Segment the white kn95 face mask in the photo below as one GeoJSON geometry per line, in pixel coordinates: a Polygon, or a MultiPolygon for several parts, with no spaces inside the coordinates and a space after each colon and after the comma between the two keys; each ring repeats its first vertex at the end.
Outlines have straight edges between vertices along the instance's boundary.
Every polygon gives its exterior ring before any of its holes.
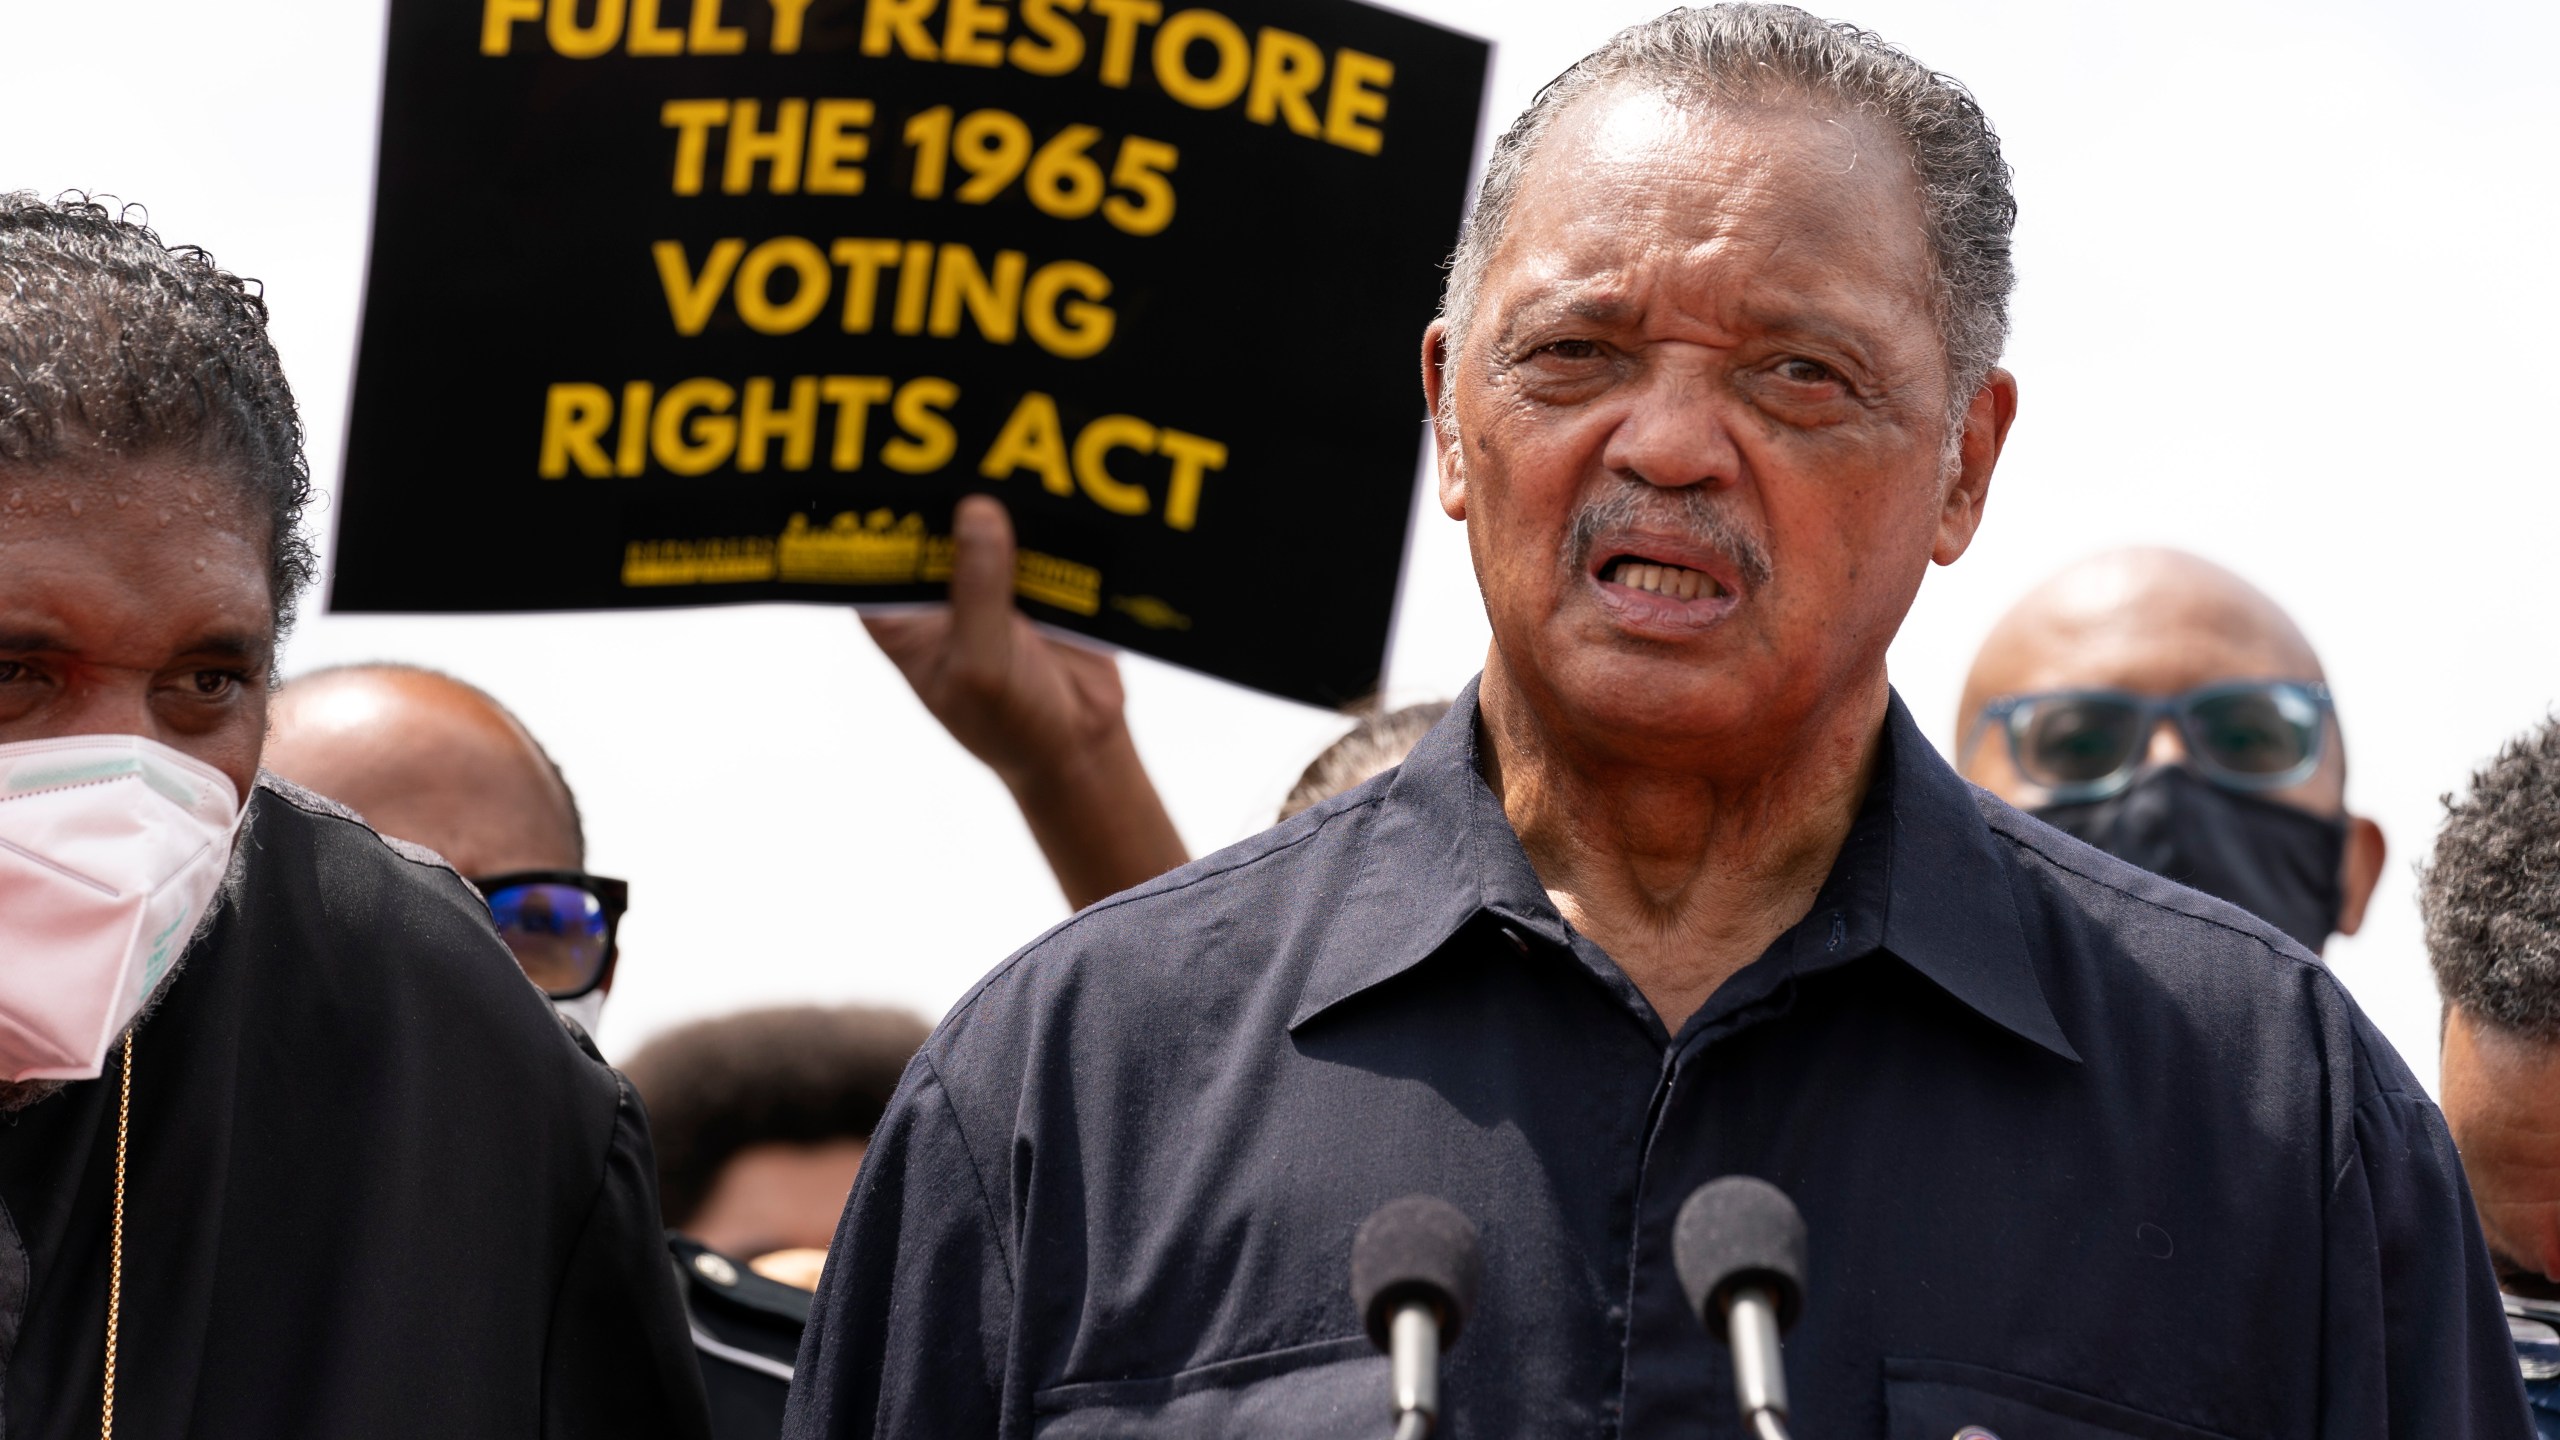
{"type": "Polygon", "coordinates": [[[179,956],[223,881],[245,807],[226,776],[204,763],[141,736],[93,735],[0,744],[0,1079],[90,1079],[179,956]]]}
{"type": "Polygon", "coordinates": [[[551,1002],[556,1012],[577,1022],[592,1040],[597,1032],[605,999],[605,993],[600,986],[576,997],[551,1002]]]}

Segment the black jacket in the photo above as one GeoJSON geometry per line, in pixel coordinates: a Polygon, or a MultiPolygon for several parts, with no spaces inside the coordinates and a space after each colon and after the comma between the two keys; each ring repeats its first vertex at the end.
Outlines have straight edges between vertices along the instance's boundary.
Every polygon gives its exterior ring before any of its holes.
{"type": "Polygon", "coordinates": [[[714,1440],[772,1440],[780,1434],[793,1365],[810,1310],[811,1294],[756,1273],[748,1265],[671,1231],[668,1240],[691,1323],[710,1411],[714,1440]]]}
{"type": "MultiPolygon", "coordinates": [[[[631,1087],[582,1047],[515,966],[470,889],[430,855],[386,841],[331,803],[262,778],[222,895],[157,1007],[135,1031],[116,1411],[117,1440],[205,1437],[702,1437],[703,1394],[661,1235],[646,1120],[631,1087]]],[[[0,1440],[98,1435],[120,1055],[104,1072],[0,1122],[0,1440]]]]}

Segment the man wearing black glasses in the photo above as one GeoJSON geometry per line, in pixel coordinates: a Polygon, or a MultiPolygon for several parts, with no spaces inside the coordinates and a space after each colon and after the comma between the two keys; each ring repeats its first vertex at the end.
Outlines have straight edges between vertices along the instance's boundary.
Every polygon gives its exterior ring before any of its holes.
{"type": "MultiPolygon", "coordinates": [[[[526,726],[493,697],[455,678],[409,665],[369,664],[312,672],[283,687],[273,705],[267,761],[274,772],[349,805],[381,832],[434,850],[471,880],[523,971],[559,1012],[592,1034],[614,976],[617,925],[628,900],[626,882],[585,872],[583,823],[566,778],[526,726]]],[[[714,1440],[741,1440],[774,1432],[807,1304],[806,1296],[680,1237],[671,1236],[689,1330],[712,1406],[714,1440]]]]}
{"type": "Polygon", "coordinates": [[[2387,851],[2379,826],[2344,809],[2345,759],[2340,729],[2317,657],[2295,623],[2272,600],[2232,572],[2192,555],[2166,549],[2130,549],[2093,557],[2038,586],[1995,625],[1968,675],[1958,735],[1960,768],[1967,778],[2077,838],[2161,876],[2241,906],[2317,953],[2331,934],[2356,932],[2387,851]]]}
{"type": "MultiPolygon", "coordinates": [[[[593,1034],[619,958],[615,935],[628,898],[626,882],[586,872],[583,821],[566,777],[527,727],[492,696],[456,678],[410,665],[379,663],[313,671],[284,686],[273,700],[266,763],[275,773],[351,807],[382,833],[433,849],[472,882],[526,975],[559,1012],[593,1034]]],[[[873,621],[872,628],[936,717],[1012,786],[1071,903],[1085,904],[1182,862],[1180,843],[1128,740],[1113,661],[1040,638],[1012,606],[1010,529],[999,506],[977,501],[965,517],[953,610],[873,621]],[[1002,678],[973,685],[971,670],[1002,678]]],[[[746,1262],[680,1237],[672,1239],[717,1440],[774,1434],[808,1304],[805,1293],[751,1270],[746,1262]]],[[[808,1188],[806,1168],[762,1177],[768,1202],[808,1188]]],[[[861,1110],[864,1095],[838,1096],[835,1108],[861,1110]]],[[[783,1061],[808,1088],[808,1067],[783,1061]]]]}
{"type": "Polygon", "coordinates": [[[559,1010],[593,1034],[615,974],[617,926],[628,901],[626,882],[585,872],[585,838],[578,806],[560,770],[526,727],[492,697],[457,679],[410,665],[374,664],[315,671],[286,685],[273,703],[267,765],[274,772],[353,808],[380,832],[432,848],[472,882],[488,902],[496,927],[530,978],[559,1010]]]}

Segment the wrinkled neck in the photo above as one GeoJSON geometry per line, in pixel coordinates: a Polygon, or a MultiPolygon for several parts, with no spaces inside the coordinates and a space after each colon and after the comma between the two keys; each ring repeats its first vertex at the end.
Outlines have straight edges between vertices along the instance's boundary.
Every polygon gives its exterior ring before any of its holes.
{"type": "Polygon", "coordinates": [[[1879,765],[1889,690],[1879,672],[1865,692],[1813,709],[1802,722],[1729,736],[1676,736],[1651,749],[1618,735],[1586,733],[1512,685],[1495,660],[1481,685],[1481,764],[1543,885],[1567,920],[1613,955],[1671,1028],[1809,910],[1850,831],[1879,765]]]}

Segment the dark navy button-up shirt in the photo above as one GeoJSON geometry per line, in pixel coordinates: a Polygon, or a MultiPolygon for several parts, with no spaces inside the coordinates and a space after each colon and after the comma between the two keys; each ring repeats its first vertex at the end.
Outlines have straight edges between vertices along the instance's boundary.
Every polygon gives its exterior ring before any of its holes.
{"type": "Polygon", "coordinates": [[[945,1021],[907,1075],[861,1171],[806,1335],[785,1433],[799,1437],[1346,1437],[1390,1431],[1388,1379],[1346,1291],[1353,1230],[1384,1200],[1427,1191],[1472,1215],[1484,1240],[1483,1294],[1445,1368],[1443,1436],[1722,1437],[1737,1434],[1728,1358],[1686,1309],[1668,1246],[1676,1210],[1695,1186],[1725,1173],[1764,1176],[1792,1194],[1810,1225],[1809,1301],[1785,1348],[1799,1437],[1945,1440],[1970,1425],[2009,1440],[2529,1437],[2530,1425],[2492,1274],[2445,1126],[2405,1067],[2313,956],[2239,910],[2139,872],[2019,815],[1954,776],[1894,701],[1876,782],[1811,912],[1672,1034],[1609,957],[1560,918],[1479,771],[1473,688],[1401,768],[1248,841],[1083,912],[996,969],[945,1021]]]}

